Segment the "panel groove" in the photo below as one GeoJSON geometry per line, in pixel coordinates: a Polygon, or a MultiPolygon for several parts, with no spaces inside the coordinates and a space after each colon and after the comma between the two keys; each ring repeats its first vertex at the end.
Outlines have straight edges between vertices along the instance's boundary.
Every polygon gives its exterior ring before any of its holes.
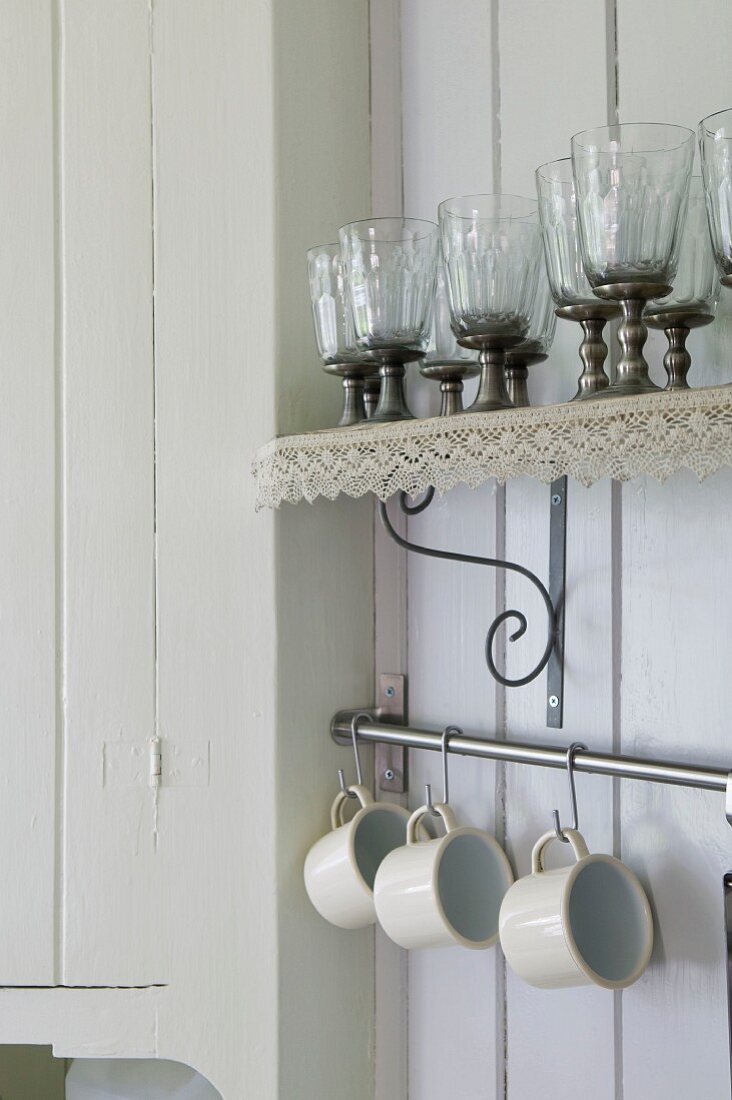
{"type": "Polygon", "coordinates": [[[53,122],[55,315],[54,324],[55,466],[55,643],[56,655],[55,802],[54,919],[54,981],[61,984],[65,973],[65,825],[66,787],[65,749],[66,731],[66,604],[65,478],[66,462],[64,345],[64,232],[63,199],[63,30],[64,0],[52,0],[53,122]]]}

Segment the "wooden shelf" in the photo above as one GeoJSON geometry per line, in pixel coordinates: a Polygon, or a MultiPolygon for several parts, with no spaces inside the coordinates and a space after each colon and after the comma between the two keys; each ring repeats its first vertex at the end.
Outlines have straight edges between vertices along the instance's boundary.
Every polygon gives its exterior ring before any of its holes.
{"type": "Polygon", "coordinates": [[[432,485],[441,493],[461,483],[475,488],[492,477],[502,481],[527,475],[547,483],[566,473],[586,486],[606,476],[623,481],[645,473],[661,481],[680,469],[690,469],[701,479],[732,462],[732,385],[694,390],[485,413],[320,431],[277,438],[261,448],[254,457],[253,472],[257,480],[257,508],[278,506],[283,502],[313,501],[320,495],[334,500],[341,492],[356,498],[372,491],[382,501],[401,489],[415,496],[432,485]]]}

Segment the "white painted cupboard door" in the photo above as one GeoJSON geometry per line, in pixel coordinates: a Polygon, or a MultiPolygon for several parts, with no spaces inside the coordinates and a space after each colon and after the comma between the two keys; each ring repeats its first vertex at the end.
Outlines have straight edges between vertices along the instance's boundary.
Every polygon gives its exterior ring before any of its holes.
{"type": "Polygon", "coordinates": [[[55,979],[54,897],[55,893],[55,818],[57,713],[55,533],[55,409],[57,397],[55,381],[54,174],[53,139],[54,114],[51,4],[44,0],[3,0],[0,7],[0,298],[4,306],[0,330],[0,772],[0,879],[4,889],[0,910],[0,984],[51,984],[55,979]]]}

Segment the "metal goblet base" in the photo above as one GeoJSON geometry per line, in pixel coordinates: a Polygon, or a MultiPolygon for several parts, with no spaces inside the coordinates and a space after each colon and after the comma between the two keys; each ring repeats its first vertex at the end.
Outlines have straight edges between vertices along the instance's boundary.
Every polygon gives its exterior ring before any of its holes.
{"type": "Polygon", "coordinates": [[[424,351],[402,346],[385,346],[361,349],[360,353],[363,358],[374,364],[378,369],[380,377],[380,391],[377,405],[368,421],[368,425],[415,419],[407,405],[404,393],[404,381],[407,363],[424,358],[424,351]]]}
{"type": "Polygon", "coordinates": [[[437,360],[421,364],[419,369],[423,377],[440,383],[441,403],[439,415],[444,416],[454,415],[464,411],[462,397],[465,379],[476,377],[480,372],[480,366],[475,362],[463,360],[437,360]]]}
{"type": "Polygon", "coordinates": [[[322,368],[326,373],[343,378],[343,404],[341,416],[336,427],[350,427],[365,421],[367,417],[364,400],[365,384],[366,378],[374,375],[376,368],[370,364],[346,363],[325,363],[322,368]]]}
{"type": "Polygon", "coordinates": [[[571,401],[579,401],[593,398],[610,386],[610,380],[604,370],[604,364],[609,350],[602,334],[607,321],[621,315],[621,307],[614,302],[597,302],[575,303],[559,307],[555,311],[557,317],[575,321],[581,325],[583,332],[583,338],[578,351],[583,364],[583,370],[578,380],[578,389],[571,401]]]}
{"type": "Polygon", "coordinates": [[[457,342],[462,346],[479,351],[479,362],[481,373],[479,388],[475,400],[465,412],[473,413],[497,411],[514,407],[507,390],[504,370],[507,351],[521,343],[524,335],[494,334],[477,334],[459,337],[457,342]]]}
{"type": "Polygon", "coordinates": [[[603,391],[594,395],[594,399],[634,396],[661,390],[649,377],[648,365],[643,355],[643,348],[647,339],[647,329],[643,316],[647,301],[666,296],[672,289],[669,284],[660,282],[618,282],[595,287],[594,291],[599,297],[618,302],[623,313],[618,332],[618,338],[623,353],[617,367],[615,381],[603,391]]]}
{"type": "Polygon", "coordinates": [[[646,316],[646,326],[658,329],[663,329],[667,337],[668,347],[663,360],[668,379],[665,389],[670,391],[690,389],[687,378],[692,362],[690,354],[686,347],[686,341],[691,329],[707,325],[714,320],[714,314],[677,307],[646,316]]]}
{"type": "Polygon", "coordinates": [[[516,408],[531,406],[528,391],[528,383],[529,367],[546,361],[548,356],[546,352],[525,350],[518,348],[506,355],[504,371],[507,391],[512,404],[516,408]]]}

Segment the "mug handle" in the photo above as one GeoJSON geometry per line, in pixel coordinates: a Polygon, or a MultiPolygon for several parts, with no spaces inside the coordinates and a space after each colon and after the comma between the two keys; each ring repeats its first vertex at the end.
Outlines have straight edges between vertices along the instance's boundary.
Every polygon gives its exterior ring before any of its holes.
{"type": "MultiPolygon", "coordinates": [[[[331,809],[331,827],[333,831],[344,824],[343,817],[343,813],[346,805],[349,800],[347,792],[339,791],[334,800],[331,809]]],[[[372,805],[375,801],[368,789],[362,785],[356,784],[347,788],[347,791],[355,794],[362,808],[372,805]]]]}
{"type": "MultiPolygon", "coordinates": [[[[413,812],[408,821],[407,826],[407,845],[415,845],[421,842],[417,838],[417,830],[422,818],[431,811],[428,806],[424,805],[413,812]]],[[[441,803],[435,803],[433,809],[441,817],[445,826],[446,833],[449,833],[458,828],[458,823],[451,808],[447,804],[441,803]]]]}
{"type": "MultiPolygon", "coordinates": [[[[542,835],[536,843],[532,851],[532,873],[537,874],[545,870],[543,862],[544,854],[550,843],[558,840],[553,830],[542,835]]],[[[579,832],[570,828],[566,828],[562,831],[569,841],[577,861],[586,857],[590,854],[585,841],[579,832]]]]}

